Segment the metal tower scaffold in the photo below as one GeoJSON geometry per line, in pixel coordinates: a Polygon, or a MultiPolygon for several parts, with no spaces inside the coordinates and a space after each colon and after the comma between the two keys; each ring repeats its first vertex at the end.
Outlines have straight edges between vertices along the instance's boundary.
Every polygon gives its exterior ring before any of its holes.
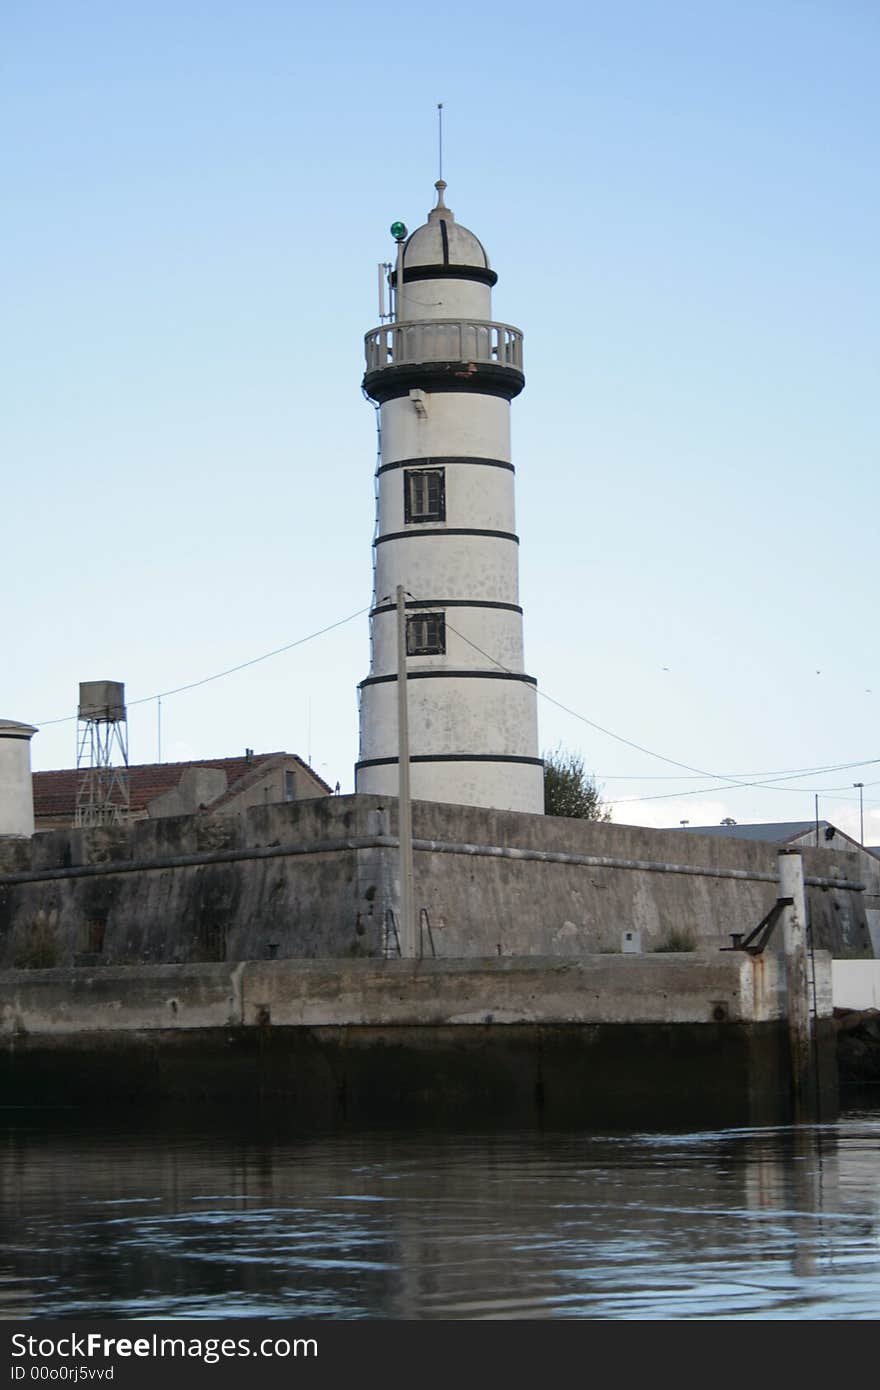
{"type": "Polygon", "coordinates": [[[110,681],[80,682],[77,733],[77,768],[80,773],[75,814],[75,826],[121,825],[129,820],[130,799],[127,716],[123,683],[110,681]]]}

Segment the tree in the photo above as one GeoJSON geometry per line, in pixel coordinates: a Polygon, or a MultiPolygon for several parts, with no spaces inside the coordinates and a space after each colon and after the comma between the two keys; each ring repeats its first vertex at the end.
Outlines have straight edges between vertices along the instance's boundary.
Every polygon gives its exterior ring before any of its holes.
{"type": "Polygon", "coordinates": [[[599,788],[593,776],[585,771],[583,759],[575,753],[560,746],[553,751],[544,754],[544,808],[546,814],[602,822],[612,821],[611,812],[601,800],[599,788]]]}

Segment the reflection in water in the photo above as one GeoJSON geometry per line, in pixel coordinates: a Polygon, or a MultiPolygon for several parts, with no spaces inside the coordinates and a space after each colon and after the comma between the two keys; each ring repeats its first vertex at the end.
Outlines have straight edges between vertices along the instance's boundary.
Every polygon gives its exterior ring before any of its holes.
{"type": "Polygon", "coordinates": [[[184,1129],[163,1121],[152,1134],[76,1128],[42,1116],[6,1111],[0,1151],[0,1316],[444,1318],[877,1318],[880,1303],[880,1112],[858,1110],[829,1125],[672,1134],[500,1133],[473,1135],[379,1132],[298,1137],[184,1129]]]}

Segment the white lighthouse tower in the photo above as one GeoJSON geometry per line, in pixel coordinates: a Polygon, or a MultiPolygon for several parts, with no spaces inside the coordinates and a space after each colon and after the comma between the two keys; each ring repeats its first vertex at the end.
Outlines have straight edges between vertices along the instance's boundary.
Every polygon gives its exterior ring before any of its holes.
{"type": "Polygon", "coordinates": [[[411,790],[413,798],[529,812],[543,812],[543,769],[537,745],[536,680],[524,671],[509,403],[524,387],[521,331],[492,318],[491,291],[497,279],[480,241],[445,207],[443,179],[437,181],[437,206],[404,244],[405,228],[396,223],[392,231],[400,233],[393,321],[366,334],[365,392],[380,408],[370,674],[360,685],[360,754],[356,769],[357,792],[396,796],[398,787],[398,637],[397,589],[405,591],[405,637],[411,790]]]}

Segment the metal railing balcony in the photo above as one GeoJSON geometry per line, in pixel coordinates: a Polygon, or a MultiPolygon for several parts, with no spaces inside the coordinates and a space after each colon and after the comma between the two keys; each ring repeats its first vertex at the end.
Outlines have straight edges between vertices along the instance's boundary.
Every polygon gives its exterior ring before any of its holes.
{"type": "Polygon", "coordinates": [[[461,320],[432,320],[403,321],[375,328],[365,335],[366,373],[397,366],[435,362],[487,363],[522,371],[522,331],[507,324],[469,319],[461,320]]]}

